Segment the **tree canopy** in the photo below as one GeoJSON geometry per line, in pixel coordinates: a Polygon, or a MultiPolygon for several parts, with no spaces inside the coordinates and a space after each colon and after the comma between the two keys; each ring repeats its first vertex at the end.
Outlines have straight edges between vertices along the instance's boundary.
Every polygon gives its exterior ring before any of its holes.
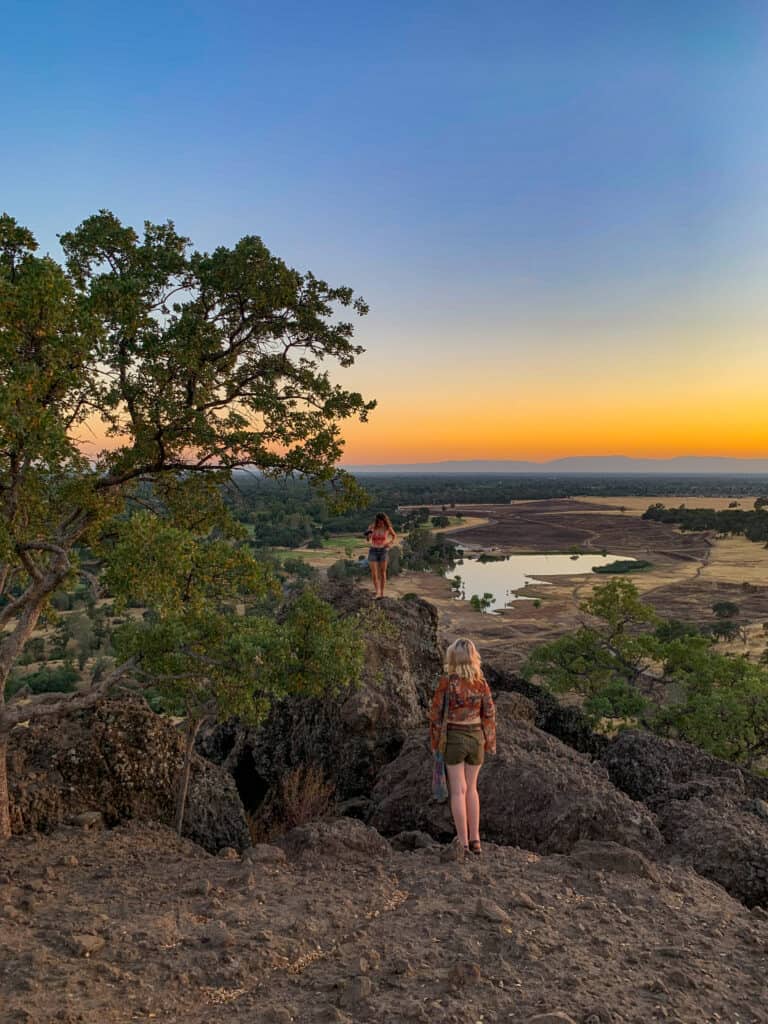
{"type": "MultiPolygon", "coordinates": [[[[140,595],[164,624],[191,628],[195,614],[206,620],[197,630],[216,635],[214,607],[220,608],[222,583],[258,589],[268,585],[244,553],[221,500],[221,486],[237,467],[250,467],[271,476],[299,472],[344,504],[359,496],[354,480],[336,468],[343,449],[341,425],[350,416],[365,420],[374,403],[332,381],[327,364],[349,367],[363,350],[353,343],[354,326],[343,314],[365,315],[367,305],[349,289],[292,269],[253,235],[209,253],[196,251],[171,223],[145,223],[141,234],[104,209],[60,237],[64,262],[38,255],[34,235],[5,213],[0,219],[0,624],[5,630],[0,639],[0,836],[9,834],[4,750],[9,729],[34,714],[57,714],[62,700],[48,694],[8,703],[4,691],[8,675],[56,591],[82,574],[79,554],[88,547],[112,567],[109,582],[140,595]],[[190,587],[178,586],[186,571],[190,587]]],[[[69,698],[80,703],[95,699],[111,681],[109,674],[95,688],[69,698]]],[[[232,661],[243,656],[234,633],[227,638],[232,661]]]]}

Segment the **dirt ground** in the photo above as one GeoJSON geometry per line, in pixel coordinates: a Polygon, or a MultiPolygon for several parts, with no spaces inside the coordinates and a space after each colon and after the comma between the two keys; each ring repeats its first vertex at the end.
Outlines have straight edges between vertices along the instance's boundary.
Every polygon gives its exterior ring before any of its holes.
{"type": "MultiPolygon", "coordinates": [[[[768,550],[743,538],[718,539],[711,535],[682,533],[672,525],[641,520],[640,515],[656,499],[647,496],[640,498],[553,499],[488,506],[461,506],[461,513],[486,522],[465,528],[457,538],[467,550],[503,554],[579,550],[611,553],[651,561],[652,569],[628,577],[660,614],[704,625],[713,621],[712,604],[725,599],[740,606],[739,622],[748,637],[720,647],[758,658],[768,643],[768,550]],[[616,512],[619,504],[627,507],[626,513],[616,512]]],[[[388,583],[390,594],[417,593],[439,606],[443,638],[448,641],[461,634],[474,638],[484,655],[500,667],[518,670],[532,648],[578,626],[582,618],[578,607],[605,578],[594,574],[542,578],[546,585],[531,585],[519,593],[541,600],[538,608],[530,601],[520,601],[494,615],[473,611],[467,602],[455,600],[448,581],[433,574],[405,572],[388,583]]],[[[690,506],[727,507],[730,498],[686,500],[690,506]]],[[[744,498],[741,507],[750,508],[753,499],[744,498]]],[[[681,504],[677,499],[666,497],[666,504],[681,504]]]]}
{"type": "Polygon", "coordinates": [[[215,858],[162,827],[136,824],[96,833],[66,829],[52,835],[15,838],[4,848],[0,880],[0,1014],[3,1024],[231,1024],[399,1024],[412,1021],[445,1024],[523,1024],[533,1020],[556,1024],[766,1024],[766,980],[768,961],[768,914],[749,910],[691,871],[648,864],[637,854],[616,847],[612,870],[592,855],[541,857],[515,848],[487,847],[481,859],[448,860],[446,847],[397,853],[373,831],[346,818],[337,824],[308,826],[288,857],[276,847],[259,847],[242,857],[215,858]]]}

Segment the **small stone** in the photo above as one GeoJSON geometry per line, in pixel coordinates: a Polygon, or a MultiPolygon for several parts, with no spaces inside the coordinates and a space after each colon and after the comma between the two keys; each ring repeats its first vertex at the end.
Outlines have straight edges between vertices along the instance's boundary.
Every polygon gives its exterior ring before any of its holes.
{"type": "Polygon", "coordinates": [[[201,942],[205,944],[220,948],[233,945],[234,941],[232,934],[224,923],[220,921],[211,921],[203,930],[201,937],[201,942]]]}
{"type": "Polygon", "coordinates": [[[463,846],[456,839],[442,849],[440,853],[440,861],[444,863],[455,862],[464,863],[466,856],[463,846]]]}
{"type": "Polygon", "coordinates": [[[539,909],[537,905],[527,893],[516,893],[510,901],[511,905],[523,908],[529,910],[537,910],[539,909]]]}
{"type": "Polygon", "coordinates": [[[220,859],[233,861],[241,859],[239,853],[233,847],[224,847],[218,851],[217,856],[220,859]]]}
{"type": "Polygon", "coordinates": [[[768,802],[759,798],[757,798],[752,801],[751,810],[758,816],[768,821],[768,802]]]}
{"type": "Polygon", "coordinates": [[[71,819],[71,823],[75,826],[89,831],[94,830],[103,829],[105,824],[102,813],[98,811],[88,811],[75,816],[71,819]]]}
{"type": "Polygon", "coordinates": [[[58,865],[64,867],[75,867],[79,866],[79,862],[76,856],[72,855],[66,855],[59,860],[58,865]]]}
{"type": "Polygon", "coordinates": [[[476,913],[487,920],[498,923],[503,924],[511,923],[511,917],[502,907],[490,900],[481,897],[477,900],[476,909],[476,913]]]}
{"type": "Polygon", "coordinates": [[[357,976],[350,981],[345,988],[341,999],[342,1005],[348,1009],[371,996],[373,989],[372,981],[367,976],[357,976]]]}
{"type": "Polygon", "coordinates": [[[104,947],[105,941],[101,936],[90,933],[75,933],[70,936],[69,942],[70,948],[75,955],[87,958],[99,951],[104,947]]]}
{"type": "Polygon", "coordinates": [[[473,985],[480,983],[482,979],[482,972],[479,964],[469,961],[459,961],[452,966],[449,972],[448,980],[452,987],[457,988],[473,985]]]}
{"type": "Polygon", "coordinates": [[[283,850],[275,846],[268,844],[258,844],[243,850],[242,859],[251,863],[280,863],[286,861],[286,856],[283,850]]]}
{"type": "Polygon", "coordinates": [[[197,896],[202,896],[207,897],[211,892],[212,888],[212,884],[209,879],[205,878],[191,883],[185,890],[188,895],[197,896]]]}
{"type": "Polygon", "coordinates": [[[602,1006],[592,1008],[584,1015],[582,1024],[613,1024],[613,1015],[610,1010],[602,1006]]]}
{"type": "Polygon", "coordinates": [[[563,1011],[554,1011],[536,1015],[528,1019],[527,1024],[576,1024],[576,1021],[569,1015],[563,1011]]]}

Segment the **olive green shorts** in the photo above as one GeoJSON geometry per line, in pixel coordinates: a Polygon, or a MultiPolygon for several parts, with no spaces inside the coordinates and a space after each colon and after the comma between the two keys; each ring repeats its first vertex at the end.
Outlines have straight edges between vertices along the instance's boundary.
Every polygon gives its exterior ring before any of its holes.
{"type": "Polygon", "coordinates": [[[481,726],[462,727],[448,726],[445,753],[445,765],[454,765],[464,763],[475,766],[482,765],[484,761],[484,735],[481,726]]]}

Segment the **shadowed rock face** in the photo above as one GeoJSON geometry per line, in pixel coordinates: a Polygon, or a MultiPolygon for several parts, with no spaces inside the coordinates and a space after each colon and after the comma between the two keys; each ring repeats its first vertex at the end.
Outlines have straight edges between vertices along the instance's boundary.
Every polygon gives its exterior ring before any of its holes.
{"type": "MultiPolygon", "coordinates": [[[[580,840],[608,840],[645,853],[657,854],[663,842],[650,811],[612,786],[603,768],[525,721],[506,717],[500,701],[496,756],[489,756],[478,780],[481,803],[481,832],[489,841],[523,847],[540,853],[568,852],[580,840]]],[[[452,834],[448,805],[435,803],[430,794],[431,756],[425,736],[412,736],[397,759],[383,769],[373,793],[375,809],[370,823],[388,835],[418,829],[442,839],[452,834]]]]}
{"type": "Polygon", "coordinates": [[[660,829],[667,844],[664,852],[669,858],[692,867],[700,874],[720,884],[732,895],[749,905],[768,906],[768,780],[738,768],[731,763],[704,753],[691,745],[632,730],[622,733],[606,750],[601,758],[613,783],[657,812],[660,829]]]}
{"type": "Polygon", "coordinates": [[[651,733],[637,730],[625,730],[605,748],[600,758],[613,783],[635,799],[641,800],[653,808],[662,807],[671,799],[681,798],[681,787],[693,783],[703,784],[724,795],[768,799],[768,778],[759,777],[739,768],[732,763],[708,754],[687,743],[662,738],[651,733]]]}
{"type": "Polygon", "coordinates": [[[298,765],[316,765],[333,782],[338,800],[369,796],[379,769],[396,757],[409,731],[426,728],[426,712],[441,666],[437,636],[437,611],[432,605],[420,600],[385,600],[373,603],[369,593],[349,590],[334,600],[341,612],[352,613],[362,611],[369,639],[361,687],[343,697],[322,699],[287,699],[276,705],[263,725],[256,729],[229,722],[211,729],[200,738],[198,750],[232,772],[246,808],[254,811],[278,780],[298,765]]]}
{"type": "MultiPolygon", "coordinates": [[[[87,812],[99,812],[107,826],[134,819],[173,823],[177,782],[183,759],[183,739],[169,720],[154,714],[141,698],[107,700],[54,721],[41,721],[11,732],[9,754],[9,783],[13,832],[48,831],[87,812]]],[[[250,842],[243,809],[232,778],[220,768],[196,756],[193,767],[183,834],[213,853],[226,846],[242,848],[250,842]]]]}

